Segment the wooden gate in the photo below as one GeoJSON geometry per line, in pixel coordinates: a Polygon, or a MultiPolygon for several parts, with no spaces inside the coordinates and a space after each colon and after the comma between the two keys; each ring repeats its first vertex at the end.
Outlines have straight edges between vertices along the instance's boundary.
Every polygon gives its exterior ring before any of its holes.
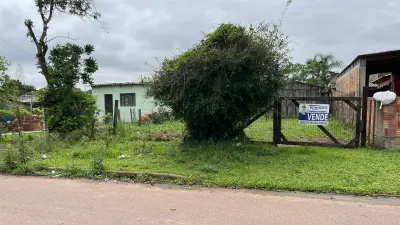
{"type": "Polygon", "coordinates": [[[361,123],[361,98],[357,97],[284,97],[275,103],[273,115],[273,138],[274,144],[313,146],[327,146],[351,148],[359,147],[360,143],[361,123]],[[332,106],[338,105],[333,102],[342,102],[348,105],[355,112],[348,115],[350,116],[354,116],[354,123],[349,123],[339,118],[332,117],[330,113],[329,115],[328,125],[305,125],[299,124],[298,118],[299,112],[299,104],[329,104],[332,112],[332,106]],[[289,101],[297,110],[288,118],[282,118],[282,105],[287,105],[289,101]]]}

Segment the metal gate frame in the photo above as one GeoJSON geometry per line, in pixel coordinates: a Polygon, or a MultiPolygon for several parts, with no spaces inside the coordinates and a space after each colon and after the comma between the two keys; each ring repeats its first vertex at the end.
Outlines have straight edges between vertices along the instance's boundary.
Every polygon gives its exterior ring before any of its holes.
{"type": "Polygon", "coordinates": [[[274,144],[292,145],[313,146],[339,147],[348,148],[356,148],[360,146],[361,126],[361,122],[362,98],[358,97],[285,97],[275,102],[273,113],[273,138],[274,144]],[[282,119],[281,114],[282,110],[281,108],[282,100],[291,100],[298,108],[299,104],[298,101],[326,101],[330,102],[335,101],[342,101],[349,105],[352,109],[356,111],[356,127],[354,137],[349,143],[345,144],[340,143],[324,126],[318,125],[317,127],[330,139],[333,143],[304,142],[294,141],[290,141],[286,138],[282,132],[282,119]],[[356,101],[356,105],[351,102],[356,101]]]}

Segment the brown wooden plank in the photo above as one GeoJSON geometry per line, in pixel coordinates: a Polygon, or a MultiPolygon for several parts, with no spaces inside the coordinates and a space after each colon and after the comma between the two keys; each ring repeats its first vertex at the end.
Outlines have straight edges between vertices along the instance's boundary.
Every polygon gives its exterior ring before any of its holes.
{"type": "Polygon", "coordinates": [[[346,148],[352,148],[357,147],[357,142],[359,142],[359,137],[357,137],[353,138],[347,145],[346,143],[346,148]]]}
{"type": "Polygon", "coordinates": [[[281,136],[282,140],[287,142],[288,140],[281,131],[281,136]]]}
{"type": "Polygon", "coordinates": [[[357,106],[356,106],[349,100],[345,100],[343,101],[356,111],[357,110],[357,106]]]}
{"type": "Polygon", "coordinates": [[[289,145],[306,146],[315,146],[328,147],[332,147],[347,148],[347,145],[345,144],[341,144],[325,143],[321,143],[307,142],[289,141],[281,141],[281,143],[279,144],[285,145],[289,145]]]}
{"type": "MultiPolygon", "coordinates": [[[[362,105],[361,100],[360,98],[357,102],[356,122],[356,126],[355,137],[356,141],[355,143],[355,147],[359,147],[360,145],[360,132],[362,124],[361,123],[361,113],[362,105]]],[[[363,148],[365,146],[364,144],[363,148]]],[[[365,116],[366,118],[366,115],[365,116]]]]}
{"type": "Polygon", "coordinates": [[[292,102],[294,103],[296,107],[299,107],[299,102],[298,104],[297,100],[294,100],[292,97],[292,102]]]}
{"type": "Polygon", "coordinates": [[[321,97],[286,97],[282,97],[283,99],[287,99],[301,101],[330,101],[328,100],[335,101],[343,101],[347,100],[352,101],[357,100],[362,98],[358,97],[330,97],[325,96],[321,97]]]}
{"type": "Polygon", "coordinates": [[[327,130],[324,126],[318,125],[317,127],[323,131],[327,137],[328,137],[336,144],[340,144],[340,142],[327,130]]]}
{"type": "MultiPolygon", "coordinates": [[[[361,142],[361,147],[365,147],[366,145],[366,137],[367,133],[366,129],[367,121],[367,109],[368,93],[369,89],[368,87],[364,87],[363,89],[362,108],[361,117],[362,115],[361,124],[361,138],[360,136],[361,142]]],[[[370,76],[366,76],[366,84],[368,84],[368,77],[370,76]]],[[[359,119],[360,118],[357,118],[357,122],[359,119]]],[[[356,115],[359,116],[361,115],[356,115]]]]}
{"type": "Polygon", "coordinates": [[[278,145],[281,141],[281,135],[280,137],[281,131],[280,123],[281,117],[280,118],[281,108],[281,101],[277,101],[274,103],[273,118],[273,138],[274,144],[278,145]]]}

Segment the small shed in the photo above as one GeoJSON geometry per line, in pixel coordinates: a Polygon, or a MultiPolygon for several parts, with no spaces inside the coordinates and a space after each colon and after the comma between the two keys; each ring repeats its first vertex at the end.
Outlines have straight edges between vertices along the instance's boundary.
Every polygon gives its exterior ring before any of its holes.
{"type": "Polygon", "coordinates": [[[377,110],[376,113],[370,113],[376,109],[376,104],[369,104],[368,100],[372,95],[378,91],[382,91],[389,90],[395,92],[398,96],[400,93],[400,50],[393,50],[360,55],[355,58],[342,72],[338,74],[336,82],[336,97],[343,96],[363,97],[362,132],[362,136],[361,144],[366,143],[367,133],[373,133],[373,137],[376,141],[375,145],[395,146],[400,148],[400,123],[398,123],[400,116],[400,100],[398,99],[390,105],[383,108],[383,110],[377,110]]]}

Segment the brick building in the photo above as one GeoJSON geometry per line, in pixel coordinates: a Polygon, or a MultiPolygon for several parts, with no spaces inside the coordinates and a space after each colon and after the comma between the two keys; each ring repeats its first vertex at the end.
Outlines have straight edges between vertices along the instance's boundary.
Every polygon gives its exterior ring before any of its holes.
{"type": "MultiPolygon", "coordinates": [[[[376,109],[377,105],[371,102],[371,97],[378,91],[390,90],[394,92],[398,95],[400,94],[400,50],[389,51],[367,54],[357,56],[336,78],[336,89],[332,96],[339,97],[349,96],[356,97],[363,97],[363,112],[367,112],[362,116],[363,122],[363,132],[368,134],[373,133],[368,138],[376,139],[376,143],[372,144],[400,147],[400,98],[382,110],[376,109]]],[[[349,108],[347,104],[340,104],[335,107],[335,116],[340,119],[346,122],[353,122],[352,119],[355,118],[355,112],[349,108]]]]}

